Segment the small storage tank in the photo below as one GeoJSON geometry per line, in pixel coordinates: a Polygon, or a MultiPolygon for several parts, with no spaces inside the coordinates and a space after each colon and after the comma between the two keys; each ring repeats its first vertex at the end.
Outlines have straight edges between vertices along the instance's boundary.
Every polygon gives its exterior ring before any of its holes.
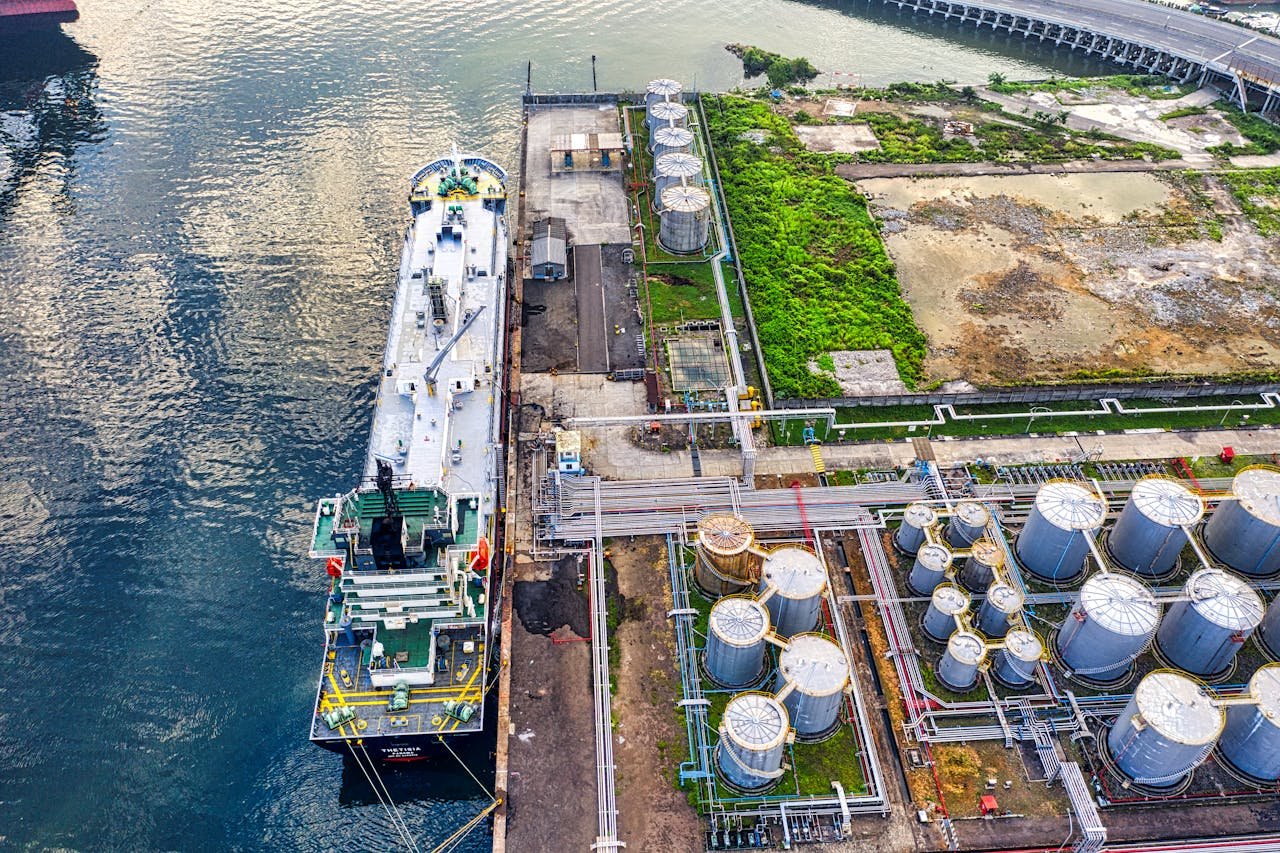
{"type": "Polygon", "coordinates": [[[782,765],[787,743],[792,738],[787,709],[773,697],[759,693],[745,693],[734,697],[727,703],[719,728],[720,737],[716,749],[716,765],[723,780],[740,791],[753,792],[768,788],[783,774],[782,765]]]}
{"type": "Polygon", "coordinates": [[[1035,681],[1037,669],[1044,653],[1043,645],[1040,640],[1033,632],[1020,628],[1016,628],[1008,632],[1004,640],[1004,646],[994,654],[991,671],[993,676],[1002,684],[1015,689],[1025,687],[1035,681]]]}
{"type": "Polygon", "coordinates": [[[1079,598],[1059,628],[1056,643],[1056,650],[1064,668],[1077,675],[1103,683],[1125,676],[1133,660],[1146,650],[1160,622],[1160,606],[1146,585],[1133,576],[1117,573],[1095,573],[1086,580],[1081,589],[1079,598]]]}
{"type": "Polygon", "coordinates": [[[673,153],[662,156],[655,165],[654,192],[654,202],[656,210],[662,211],[661,195],[667,188],[685,183],[692,185],[701,185],[703,163],[700,157],[685,153],[673,153]]]}
{"type": "Polygon", "coordinates": [[[1204,501],[1176,480],[1163,477],[1153,477],[1140,480],[1135,484],[1129,498],[1107,538],[1108,551],[1118,566],[1141,575],[1152,577],[1165,576],[1174,569],[1177,559],[1188,541],[1182,527],[1197,524],[1204,514],[1204,501]]]}
{"type": "Polygon", "coordinates": [[[1280,781],[1280,664],[1269,664],[1257,669],[1249,683],[1249,692],[1256,704],[1231,704],[1225,710],[1225,724],[1218,742],[1219,754],[1234,768],[1257,781],[1270,784],[1280,781]]]}
{"type": "Polygon", "coordinates": [[[986,597],[979,606],[975,621],[975,627],[987,637],[1003,637],[1009,630],[1012,618],[1023,609],[1024,597],[1019,590],[1001,581],[996,581],[988,588],[986,597]]]}
{"type": "Polygon", "coordinates": [[[956,692],[962,693],[968,691],[976,684],[980,666],[986,658],[986,647],[982,637],[969,631],[959,630],[953,633],[947,642],[947,646],[937,666],[936,673],[938,679],[943,685],[956,692]]]}
{"type": "Polygon", "coordinates": [[[667,188],[662,194],[659,233],[659,242],[662,248],[675,254],[691,254],[701,251],[707,244],[709,235],[710,197],[705,188],[683,184],[667,188]]]}
{"type": "Polygon", "coordinates": [[[1280,570],[1280,469],[1258,466],[1241,470],[1233,479],[1231,491],[1235,499],[1222,501],[1205,524],[1202,536],[1205,545],[1216,558],[1233,570],[1252,577],[1270,576],[1280,570]]]}
{"type": "Polygon", "coordinates": [[[960,581],[967,590],[975,593],[984,592],[998,576],[1004,565],[1004,551],[994,542],[984,537],[972,543],[969,556],[959,574],[960,581]]]}
{"type": "Polygon", "coordinates": [[[707,515],[698,522],[696,545],[697,557],[694,574],[697,585],[712,598],[743,591],[755,583],[758,577],[758,560],[750,550],[755,542],[754,532],[747,522],[731,514],[723,513],[707,515]]]}
{"type": "Polygon", "coordinates": [[[1244,642],[1261,623],[1264,612],[1262,600],[1243,578],[1215,568],[1202,568],[1189,577],[1182,591],[1184,599],[1171,604],[1157,634],[1158,648],[1165,658],[1180,668],[1200,676],[1211,676],[1222,672],[1232,661],[1244,642]]]}
{"type": "Polygon", "coordinates": [[[1107,739],[1108,750],[1117,768],[1136,783],[1157,786],[1171,786],[1181,781],[1197,767],[1211,751],[1224,723],[1223,711],[1212,702],[1197,683],[1186,676],[1170,671],[1155,671],[1142,678],[1129,702],[1112,727],[1107,739]]]}
{"type": "Polygon", "coordinates": [[[954,584],[945,583],[938,586],[933,592],[929,606],[922,620],[922,626],[926,634],[939,642],[945,642],[956,629],[955,616],[967,611],[971,600],[969,594],[954,584]]]}
{"type": "Polygon", "coordinates": [[[656,103],[663,101],[670,101],[681,102],[683,89],[682,84],[677,81],[666,78],[659,78],[649,82],[646,88],[646,108],[650,108],[656,103]]]}
{"type": "Polygon", "coordinates": [[[933,508],[923,503],[912,503],[905,508],[902,522],[894,536],[894,544],[902,552],[909,555],[916,555],[918,551],[926,542],[926,534],[924,530],[937,522],[937,515],[933,508]]]}
{"type": "Polygon", "coordinates": [[[683,104],[676,101],[655,101],[647,106],[647,119],[648,129],[651,134],[661,127],[673,125],[679,127],[686,126],[689,111],[683,104]]]}
{"type": "Polygon", "coordinates": [[[1262,622],[1258,630],[1258,638],[1264,650],[1274,660],[1280,660],[1280,594],[1278,594],[1267,609],[1262,622]]]}
{"type": "Polygon", "coordinates": [[[946,577],[946,573],[952,566],[952,554],[946,546],[936,543],[927,543],[919,549],[908,578],[908,585],[916,594],[929,595],[946,577]]]}
{"type": "Polygon", "coordinates": [[[772,550],[765,559],[761,568],[760,595],[766,606],[776,633],[784,637],[813,630],[818,624],[823,596],[827,587],[826,571],[819,558],[811,549],[796,545],[787,545],[772,550]]]}
{"type": "Polygon", "coordinates": [[[764,672],[766,638],[770,625],[768,614],[764,606],[753,598],[747,596],[733,595],[718,600],[710,611],[704,665],[709,678],[720,686],[728,688],[742,688],[757,681],[764,672]]]}
{"type": "Polygon", "coordinates": [[[947,525],[945,535],[952,548],[963,549],[968,547],[980,538],[984,537],[986,528],[991,519],[991,514],[985,505],[975,501],[961,501],[956,505],[947,525]]]}
{"type": "Polygon", "coordinates": [[[690,153],[694,138],[692,131],[687,128],[666,125],[656,129],[650,139],[650,148],[655,160],[667,154],[674,153],[690,153]]]}
{"type": "Polygon", "coordinates": [[[1046,482],[1038,491],[1035,501],[1016,543],[1016,553],[1022,564],[1038,578],[1056,582],[1067,582],[1076,579],[1084,571],[1086,558],[1090,550],[1088,539],[1098,531],[1106,517],[1106,504],[1097,494],[1079,482],[1063,480],[1046,482]]]}
{"type": "Polygon", "coordinates": [[[777,697],[787,709],[798,740],[817,740],[830,733],[837,725],[839,712],[850,677],[848,659],[838,644],[822,634],[799,634],[792,638],[778,656],[778,674],[775,686],[777,697]]]}

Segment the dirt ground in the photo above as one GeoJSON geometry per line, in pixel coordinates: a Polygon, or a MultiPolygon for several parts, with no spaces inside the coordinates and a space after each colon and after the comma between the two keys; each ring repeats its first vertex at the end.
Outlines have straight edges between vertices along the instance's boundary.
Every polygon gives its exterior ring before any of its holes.
{"type": "Polygon", "coordinates": [[[674,781],[675,768],[686,755],[685,732],[677,720],[674,704],[679,690],[674,638],[667,614],[672,605],[665,547],[660,537],[640,537],[633,540],[615,540],[610,546],[619,592],[625,603],[621,622],[610,641],[619,651],[613,709],[617,722],[615,733],[619,834],[629,850],[702,851],[702,822],[674,781]]]}
{"type": "Polygon", "coordinates": [[[1079,174],[876,179],[858,183],[872,197],[874,211],[884,222],[885,239],[916,321],[930,339],[926,368],[931,379],[997,383],[1068,378],[1081,370],[1221,374],[1268,368],[1280,362],[1279,242],[1261,237],[1212,177],[1195,193],[1180,178],[1145,173],[1079,174]],[[1213,240],[1204,224],[1216,219],[1223,235],[1220,242],[1213,240]]]}

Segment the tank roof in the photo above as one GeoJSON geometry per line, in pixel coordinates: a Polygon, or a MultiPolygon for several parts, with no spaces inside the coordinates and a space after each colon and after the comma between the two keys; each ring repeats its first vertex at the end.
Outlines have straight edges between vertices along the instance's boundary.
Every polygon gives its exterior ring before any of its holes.
{"type": "Polygon", "coordinates": [[[1009,631],[1004,640],[1004,646],[1007,652],[1017,659],[1029,662],[1041,659],[1044,650],[1042,642],[1033,632],[1020,628],[1016,628],[1009,631]]]}
{"type": "Polygon", "coordinates": [[[737,554],[747,549],[754,540],[754,532],[749,523],[742,519],[728,514],[715,514],[706,516],[698,521],[698,544],[718,554],[737,554]]]}
{"type": "Polygon", "coordinates": [[[789,716],[784,706],[773,697],[759,693],[744,693],[734,697],[726,705],[722,720],[727,734],[735,743],[753,750],[769,750],[779,745],[785,740],[790,725],[789,716]]]}
{"type": "Polygon", "coordinates": [[[1280,470],[1267,466],[1258,466],[1243,469],[1233,478],[1231,491],[1243,508],[1259,519],[1275,526],[1280,526],[1280,470]]]}
{"type": "Polygon", "coordinates": [[[795,683],[797,689],[809,695],[829,695],[843,689],[849,680],[849,666],[847,658],[838,644],[823,634],[798,634],[789,641],[788,646],[779,653],[778,662],[779,669],[787,681],[795,683]]]}
{"type": "Polygon", "coordinates": [[[955,660],[961,663],[978,665],[986,656],[986,647],[984,641],[976,634],[971,632],[958,630],[952,634],[947,643],[947,650],[955,660]]]}
{"type": "Polygon", "coordinates": [[[683,147],[691,144],[694,138],[693,133],[688,128],[671,126],[664,126],[657,129],[654,133],[654,140],[657,145],[668,147],[683,147]]]}
{"type": "Polygon", "coordinates": [[[943,545],[936,543],[925,543],[917,553],[917,560],[927,568],[938,571],[944,571],[952,564],[953,558],[951,551],[943,545]]]}
{"type": "Polygon", "coordinates": [[[655,170],[658,175],[669,177],[696,177],[702,173],[703,165],[701,158],[689,153],[676,151],[659,156],[655,162],[655,170]]]}
{"type": "Polygon", "coordinates": [[[1036,495],[1035,507],[1046,520],[1062,530],[1094,530],[1101,526],[1106,514],[1106,503],[1089,488],[1078,482],[1062,480],[1048,482],[1041,486],[1036,495]]]}
{"type": "Polygon", "coordinates": [[[1276,726],[1280,726],[1280,663],[1270,663],[1259,668],[1250,679],[1249,685],[1250,693],[1257,702],[1258,710],[1276,726]]]}
{"type": "Polygon", "coordinates": [[[680,119],[685,118],[688,114],[688,108],[679,102],[665,101],[658,101],[651,105],[649,109],[651,115],[660,119],[680,119]]]}
{"type": "Polygon", "coordinates": [[[1171,527],[1195,524],[1204,515],[1204,501],[1178,481],[1165,477],[1150,477],[1138,481],[1133,488],[1130,499],[1143,516],[1161,525],[1171,527]]]}
{"type": "Polygon", "coordinates": [[[1089,618],[1116,634],[1133,636],[1146,635],[1156,628],[1160,617],[1160,607],[1149,589],[1139,580],[1129,575],[1099,572],[1086,579],[1080,593],[1080,605],[1089,618]]]}
{"type": "Polygon", "coordinates": [[[1004,552],[997,544],[986,538],[980,538],[973,543],[970,550],[970,557],[985,565],[995,568],[1001,568],[1004,564],[1004,552]]]}
{"type": "Polygon", "coordinates": [[[1018,611],[1023,606],[1024,600],[1023,594],[1015,588],[1002,582],[995,582],[988,588],[987,597],[993,606],[1006,613],[1012,613],[1018,611]]]}
{"type": "Polygon", "coordinates": [[[668,78],[659,78],[650,81],[647,85],[646,92],[649,94],[668,96],[677,95],[683,92],[683,87],[681,83],[675,80],[668,78]]]}
{"type": "Polygon", "coordinates": [[[1138,711],[1149,725],[1166,738],[1179,743],[1194,745],[1211,743],[1218,735],[1224,724],[1223,710],[1213,703],[1197,683],[1184,675],[1169,671],[1155,671],[1144,677],[1137,687],[1134,694],[1138,711]]]}
{"type": "Polygon", "coordinates": [[[933,508],[926,504],[917,502],[908,505],[904,511],[903,519],[905,523],[909,521],[911,525],[918,528],[922,528],[936,522],[937,518],[937,514],[933,508]]]}
{"type": "Polygon", "coordinates": [[[767,610],[761,603],[750,597],[736,595],[722,598],[713,605],[709,615],[709,630],[731,645],[738,646],[749,646],[762,640],[769,629],[769,619],[767,610]]]}
{"type": "Polygon", "coordinates": [[[1206,619],[1221,627],[1242,630],[1252,630],[1260,624],[1264,614],[1263,602],[1257,592],[1242,578],[1221,570],[1212,568],[1203,568],[1192,574],[1184,588],[1185,594],[1190,598],[1192,607],[1206,619]]]}
{"type": "Polygon", "coordinates": [[[796,546],[783,546],[770,551],[763,563],[761,573],[765,585],[774,587],[779,595],[793,599],[806,599],[822,593],[826,588],[827,576],[819,558],[809,549],[796,546]]]}
{"type": "Polygon", "coordinates": [[[710,197],[706,190],[698,186],[677,185],[666,188],[661,195],[664,211],[676,211],[690,213],[695,213],[707,210],[710,205],[710,197]]]}
{"type": "Polygon", "coordinates": [[[986,506],[979,502],[966,500],[958,503],[954,509],[953,515],[968,526],[985,526],[992,516],[986,506]]]}
{"type": "Polygon", "coordinates": [[[942,584],[934,589],[931,598],[931,602],[936,609],[949,615],[953,615],[966,609],[969,605],[971,599],[967,592],[953,584],[942,584]]]}

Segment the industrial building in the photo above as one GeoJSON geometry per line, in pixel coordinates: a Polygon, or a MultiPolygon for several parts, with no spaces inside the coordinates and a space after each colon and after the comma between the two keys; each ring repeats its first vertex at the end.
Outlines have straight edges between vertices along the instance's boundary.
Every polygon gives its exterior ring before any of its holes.
{"type": "Polygon", "coordinates": [[[553,136],[550,148],[552,174],[576,172],[620,172],[623,167],[625,148],[621,133],[572,133],[553,136]]]}
{"type": "Polygon", "coordinates": [[[530,277],[537,280],[552,281],[564,279],[567,274],[567,235],[565,219],[557,217],[547,217],[534,222],[532,228],[532,238],[530,246],[530,277]]]}

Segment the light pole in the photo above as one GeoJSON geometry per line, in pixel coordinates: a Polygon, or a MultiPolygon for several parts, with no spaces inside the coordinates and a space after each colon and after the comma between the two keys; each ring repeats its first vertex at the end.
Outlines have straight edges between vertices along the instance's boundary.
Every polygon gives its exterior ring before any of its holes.
{"type": "MultiPolygon", "coordinates": [[[[1224,414],[1221,420],[1219,425],[1223,426],[1227,417],[1235,410],[1229,408],[1224,414]]],[[[1241,405],[1241,401],[1237,400],[1233,400],[1231,405],[1241,405]]],[[[1245,418],[1247,421],[1248,416],[1245,414],[1245,418]]]]}
{"type": "Polygon", "coordinates": [[[1040,406],[1033,406],[1030,410],[1031,417],[1029,419],[1027,427],[1024,434],[1029,434],[1034,418],[1037,413],[1046,413],[1051,411],[1048,407],[1040,406]]]}

